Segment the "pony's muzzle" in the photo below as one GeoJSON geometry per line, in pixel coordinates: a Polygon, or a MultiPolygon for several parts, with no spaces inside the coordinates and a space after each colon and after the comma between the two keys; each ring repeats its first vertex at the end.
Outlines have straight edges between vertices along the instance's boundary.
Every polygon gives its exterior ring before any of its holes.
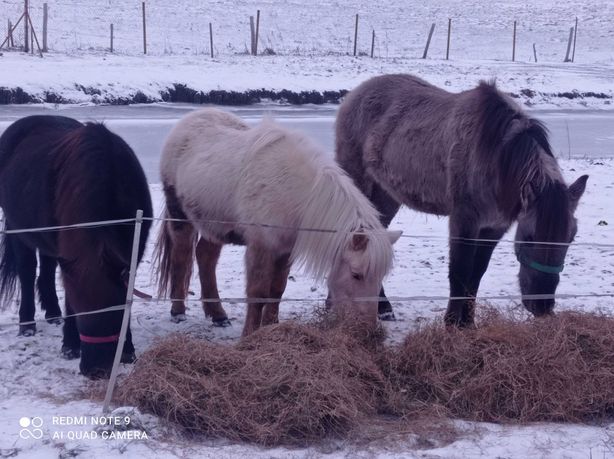
{"type": "Polygon", "coordinates": [[[367,328],[373,328],[377,326],[378,310],[378,301],[362,301],[350,298],[343,298],[341,299],[327,299],[327,306],[331,306],[335,314],[344,320],[352,321],[359,326],[363,326],[367,328]]]}
{"type": "Polygon", "coordinates": [[[523,300],[524,307],[536,317],[542,317],[549,316],[554,314],[554,309],[555,303],[554,299],[531,299],[527,300],[523,300]]]}
{"type": "Polygon", "coordinates": [[[107,379],[110,375],[118,341],[108,342],[94,343],[81,341],[81,350],[80,373],[91,379],[107,379]]]}

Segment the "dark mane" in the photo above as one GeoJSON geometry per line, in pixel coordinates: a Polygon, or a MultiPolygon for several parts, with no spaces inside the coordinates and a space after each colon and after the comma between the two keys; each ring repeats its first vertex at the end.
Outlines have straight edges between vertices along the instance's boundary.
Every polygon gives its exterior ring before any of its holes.
{"type": "Polygon", "coordinates": [[[565,184],[560,182],[548,181],[536,198],[535,205],[536,221],[535,230],[535,239],[540,241],[567,242],[570,221],[567,217],[571,215],[569,193],[565,184]]]}
{"type": "Polygon", "coordinates": [[[529,116],[511,103],[497,89],[494,82],[481,82],[477,88],[475,105],[478,118],[478,153],[487,161],[495,159],[498,172],[498,203],[502,211],[510,218],[515,218],[520,208],[520,195],[522,190],[529,182],[541,188],[548,181],[538,157],[541,150],[547,155],[553,156],[549,142],[547,129],[543,123],[529,116]]]}

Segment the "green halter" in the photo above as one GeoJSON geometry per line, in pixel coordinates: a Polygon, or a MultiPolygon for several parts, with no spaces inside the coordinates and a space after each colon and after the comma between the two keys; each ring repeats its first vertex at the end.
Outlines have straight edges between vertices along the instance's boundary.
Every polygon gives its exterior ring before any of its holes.
{"type": "Polygon", "coordinates": [[[516,253],[517,259],[521,264],[531,268],[540,272],[551,274],[558,274],[562,272],[564,268],[564,264],[558,265],[545,265],[530,259],[523,254],[522,246],[516,253]]]}

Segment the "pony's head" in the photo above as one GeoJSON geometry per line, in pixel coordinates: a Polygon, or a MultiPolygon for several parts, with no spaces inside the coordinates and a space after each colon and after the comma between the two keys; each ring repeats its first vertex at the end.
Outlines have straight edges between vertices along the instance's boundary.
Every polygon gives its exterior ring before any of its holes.
{"type": "Polygon", "coordinates": [[[515,253],[520,263],[519,280],[522,295],[524,307],[536,316],[551,314],[555,304],[554,295],[559,282],[560,273],[563,269],[567,251],[577,232],[577,223],[574,215],[578,202],[585,190],[588,175],[583,175],[568,187],[563,183],[558,181],[545,183],[539,190],[529,183],[521,192],[521,210],[518,217],[518,224],[515,239],[515,253]]]}
{"type": "Polygon", "coordinates": [[[349,315],[353,318],[369,325],[375,325],[377,317],[378,296],[383,279],[391,267],[392,257],[392,246],[401,236],[401,231],[388,231],[380,230],[369,234],[362,231],[356,232],[351,236],[333,266],[328,276],[329,302],[335,312],[349,315]]]}

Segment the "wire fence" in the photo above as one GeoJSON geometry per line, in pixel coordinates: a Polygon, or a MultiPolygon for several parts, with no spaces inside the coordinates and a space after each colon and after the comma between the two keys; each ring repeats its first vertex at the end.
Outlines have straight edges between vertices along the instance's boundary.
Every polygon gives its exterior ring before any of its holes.
{"type": "MultiPolygon", "coordinates": [[[[151,218],[132,218],[108,220],[67,225],[0,231],[0,234],[23,234],[37,232],[68,231],[80,228],[99,228],[105,226],[135,224],[139,221],[146,220],[162,223],[167,222],[190,222],[185,219],[149,217],[151,218]]],[[[168,302],[177,301],[207,303],[247,303],[308,302],[324,302],[327,298],[255,298],[251,297],[201,298],[180,298],[147,296],[146,298],[136,298],[130,302],[168,302]]],[[[501,240],[473,238],[447,238],[435,235],[420,235],[402,234],[402,238],[441,240],[455,240],[473,245],[489,244],[500,242],[511,244],[528,244],[545,247],[556,246],[582,245],[588,247],[607,248],[614,249],[614,244],[588,241],[580,242],[562,243],[543,241],[527,241],[501,240]]],[[[497,300],[529,300],[583,298],[595,298],[614,297],[614,292],[598,293],[537,294],[532,295],[512,294],[478,296],[482,300],[492,301],[497,300]]],[[[205,220],[201,223],[216,224],[229,224],[251,226],[257,226],[270,230],[287,230],[317,232],[328,234],[340,232],[339,230],[328,228],[308,228],[292,227],[252,222],[235,222],[223,220],[205,220]]],[[[412,296],[392,296],[387,299],[394,302],[430,301],[471,300],[475,297],[457,296],[453,297],[437,295],[414,295],[412,296]]],[[[126,309],[126,304],[103,308],[96,310],[62,316],[62,319],[84,315],[99,314],[126,309]]],[[[33,321],[0,323],[0,327],[35,324],[45,322],[47,318],[33,321]]],[[[364,298],[355,298],[356,301],[379,301],[385,299],[378,297],[368,297],[364,298]]]]}
{"type": "MultiPolygon", "coordinates": [[[[30,0],[29,10],[36,30],[42,31],[44,2],[48,5],[48,45],[50,50],[66,53],[110,51],[112,39],[114,52],[127,55],[149,54],[156,55],[180,55],[225,57],[253,53],[250,17],[259,16],[257,45],[258,54],[296,56],[359,55],[380,58],[418,58],[423,56],[430,27],[435,24],[428,56],[434,58],[508,60],[554,62],[564,62],[567,52],[570,29],[578,24],[577,50],[574,36],[574,60],[581,62],[611,61],[614,30],[609,22],[614,12],[613,2],[580,5],[570,0],[535,2],[485,2],[478,0],[409,3],[403,0],[384,2],[346,1],[341,3],[315,0],[309,2],[272,0],[266,2],[221,0],[216,2],[194,1],[167,2],[160,0],[137,1],[113,0],[88,1],[84,0],[30,0]]],[[[15,22],[24,9],[24,0],[0,0],[0,18],[4,25],[0,30],[5,30],[9,21],[15,22]]],[[[24,32],[21,27],[16,30],[15,43],[23,43],[24,32]]]]}

